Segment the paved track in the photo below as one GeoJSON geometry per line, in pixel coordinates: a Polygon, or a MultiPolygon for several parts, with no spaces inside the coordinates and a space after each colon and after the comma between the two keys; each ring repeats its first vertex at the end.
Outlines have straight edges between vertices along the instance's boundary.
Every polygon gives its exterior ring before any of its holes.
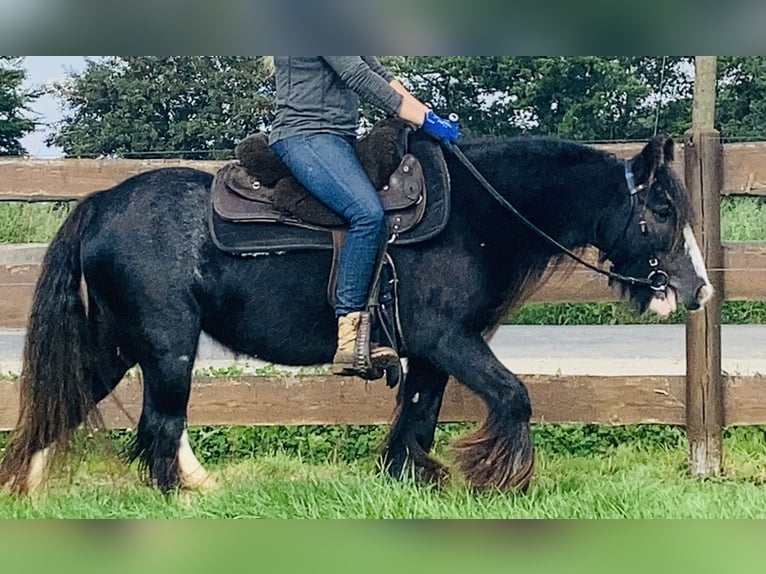
{"type": "MultiPolygon", "coordinates": [[[[505,326],[500,328],[490,342],[493,351],[509,369],[517,373],[616,375],[681,375],[685,373],[685,330],[683,325],[650,325],[644,326],[505,326]]],[[[766,372],[766,325],[723,325],[722,330],[722,367],[726,373],[748,375],[766,372]]],[[[209,367],[224,368],[236,364],[248,370],[263,366],[262,362],[249,358],[235,357],[204,337],[200,344],[196,367],[209,367]]],[[[20,373],[24,330],[18,329],[0,330],[0,373],[20,373]]]]}

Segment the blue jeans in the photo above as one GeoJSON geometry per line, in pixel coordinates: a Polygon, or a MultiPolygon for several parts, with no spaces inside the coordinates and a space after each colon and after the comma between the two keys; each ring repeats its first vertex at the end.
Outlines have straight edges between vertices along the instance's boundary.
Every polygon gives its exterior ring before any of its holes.
{"type": "Polygon", "coordinates": [[[384,212],[377,192],[360,163],[353,147],[353,140],[330,134],[294,135],[274,143],[271,148],[283,161],[297,180],[318,199],[348,222],[348,230],[339,257],[335,312],[336,316],[362,310],[366,307],[371,278],[379,252],[386,238],[384,212]]]}

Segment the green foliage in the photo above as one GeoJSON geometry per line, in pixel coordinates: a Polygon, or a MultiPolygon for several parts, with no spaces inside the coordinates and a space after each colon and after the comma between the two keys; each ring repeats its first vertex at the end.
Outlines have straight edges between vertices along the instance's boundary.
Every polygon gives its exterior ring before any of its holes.
{"type": "Polygon", "coordinates": [[[431,103],[438,111],[458,113],[464,132],[469,135],[502,136],[522,134],[555,135],[582,140],[646,139],[657,131],[679,137],[688,125],[690,110],[691,81],[684,58],[628,57],[523,57],[503,56],[451,57],[400,57],[387,59],[386,63],[397,72],[420,98],[431,103]]]}
{"type": "Polygon", "coordinates": [[[721,236],[723,240],[732,241],[766,241],[766,203],[761,197],[724,197],[721,202],[721,236]]]}
{"type": "Polygon", "coordinates": [[[591,303],[529,303],[510,313],[504,321],[508,324],[531,325],[606,325],[629,324],[664,323],[681,323],[684,319],[684,311],[679,309],[666,319],[661,318],[653,314],[640,315],[627,304],[622,302],[613,303],[599,302],[591,303]]]}
{"type": "Polygon", "coordinates": [[[629,446],[634,449],[645,450],[683,448],[686,443],[686,436],[684,427],[665,425],[647,425],[613,426],[589,424],[563,424],[557,425],[548,424],[544,425],[533,425],[532,429],[533,439],[537,450],[555,454],[566,454],[578,456],[588,456],[608,453],[619,446],[629,446]]]}
{"type": "MultiPolygon", "coordinates": [[[[531,325],[615,325],[638,324],[682,324],[685,320],[685,310],[678,309],[665,319],[650,313],[641,315],[635,312],[625,303],[594,302],[592,303],[529,303],[508,314],[504,320],[504,324],[531,325]]],[[[721,323],[726,324],[766,324],[766,302],[758,301],[723,301],[721,311],[721,323]]]]}
{"type": "Polygon", "coordinates": [[[760,56],[737,56],[718,58],[718,73],[716,111],[716,126],[721,132],[723,139],[764,139],[766,122],[766,57],[760,56]]]}
{"type": "Polygon", "coordinates": [[[259,57],[203,56],[129,56],[89,60],[84,71],[53,87],[52,92],[71,110],[48,141],[62,148],[67,156],[176,157],[191,159],[217,159],[230,157],[237,140],[272,123],[274,93],[273,80],[259,57]]]}
{"type": "MultiPolygon", "coordinates": [[[[228,464],[246,459],[283,455],[298,458],[308,464],[365,462],[368,467],[377,457],[388,430],[387,425],[299,425],[295,426],[194,426],[189,428],[190,441],[197,456],[206,465],[228,464]]],[[[683,448],[685,441],[685,429],[679,426],[646,424],[617,426],[586,424],[532,424],[532,434],[536,450],[543,453],[587,456],[606,453],[622,445],[645,450],[660,448],[683,448]]],[[[476,423],[440,423],[436,429],[434,450],[440,457],[452,441],[472,429],[476,423]]],[[[135,430],[113,430],[108,433],[112,452],[124,451],[133,439],[135,430]]],[[[726,437],[747,436],[751,442],[763,440],[765,428],[752,426],[727,428],[726,437]]],[[[95,442],[79,440],[80,448],[93,450],[95,442]]],[[[5,445],[8,432],[0,432],[0,451],[5,445]]],[[[110,449],[101,445],[99,451],[109,453],[110,449]]]]}
{"type": "Polygon", "coordinates": [[[0,202],[0,243],[46,243],[50,241],[73,207],[75,202],[22,203],[18,202],[0,202]]]}
{"type": "Polygon", "coordinates": [[[0,155],[22,155],[26,152],[21,144],[20,139],[35,129],[35,122],[24,115],[30,102],[40,95],[36,92],[22,89],[22,84],[26,77],[26,72],[21,66],[22,59],[8,56],[0,56],[0,155]]]}

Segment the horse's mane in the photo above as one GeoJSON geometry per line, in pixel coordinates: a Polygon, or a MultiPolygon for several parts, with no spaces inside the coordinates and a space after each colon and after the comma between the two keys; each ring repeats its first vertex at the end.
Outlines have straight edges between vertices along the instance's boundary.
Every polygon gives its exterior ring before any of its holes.
{"type": "Polygon", "coordinates": [[[598,159],[605,160],[616,157],[608,152],[583,143],[551,136],[513,136],[502,138],[472,138],[460,142],[460,147],[468,154],[495,156],[509,153],[520,152],[550,156],[557,156],[562,159],[569,160],[591,160],[598,159]]]}

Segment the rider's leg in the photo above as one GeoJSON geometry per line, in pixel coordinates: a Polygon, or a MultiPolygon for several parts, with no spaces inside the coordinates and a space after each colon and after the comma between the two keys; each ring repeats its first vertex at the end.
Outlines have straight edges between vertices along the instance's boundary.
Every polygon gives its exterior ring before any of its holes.
{"type": "MultiPolygon", "coordinates": [[[[378,256],[386,238],[384,213],[378,194],[361,165],[350,139],[330,134],[295,135],[277,142],[272,146],[299,182],[309,191],[348,222],[348,229],[339,257],[335,312],[338,319],[338,346],[333,363],[336,374],[362,375],[367,372],[369,365],[364,364],[370,334],[365,332],[367,303],[372,276],[378,256]]],[[[370,356],[376,367],[385,368],[398,360],[396,352],[388,347],[375,347],[370,356]]]]}

